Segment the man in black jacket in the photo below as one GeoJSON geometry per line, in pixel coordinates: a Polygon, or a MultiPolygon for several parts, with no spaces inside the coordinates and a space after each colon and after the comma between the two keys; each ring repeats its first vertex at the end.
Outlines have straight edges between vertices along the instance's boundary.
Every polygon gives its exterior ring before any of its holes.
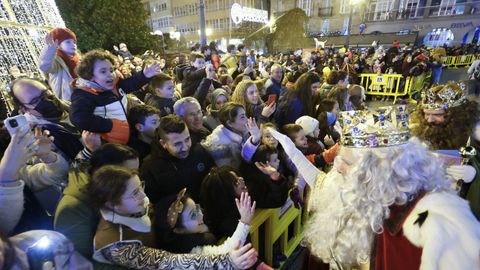
{"type": "Polygon", "coordinates": [[[169,195],[176,194],[182,189],[186,187],[188,192],[195,201],[199,201],[199,193],[201,184],[204,178],[209,172],[214,165],[213,159],[203,147],[199,144],[192,146],[189,132],[186,125],[180,117],[176,115],[169,115],[162,118],[157,133],[157,139],[152,144],[152,150],[149,156],[145,158],[140,170],[141,178],[145,183],[145,191],[151,202],[155,204],[161,199],[169,195]]]}

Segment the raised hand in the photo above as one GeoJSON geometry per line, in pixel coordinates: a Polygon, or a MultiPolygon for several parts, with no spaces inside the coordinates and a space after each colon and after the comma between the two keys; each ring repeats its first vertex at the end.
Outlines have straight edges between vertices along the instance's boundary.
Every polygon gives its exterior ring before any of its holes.
{"type": "Polygon", "coordinates": [[[276,181],[278,180],[280,175],[278,171],[273,167],[269,165],[268,160],[266,164],[265,164],[261,162],[255,162],[256,167],[263,173],[269,176],[272,180],[276,181]]]}
{"type": "Polygon", "coordinates": [[[247,122],[246,127],[252,137],[252,142],[256,144],[257,143],[261,140],[262,134],[261,130],[256,123],[255,119],[251,117],[252,118],[247,119],[247,122]]]}
{"type": "Polygon", "coordinates": [[[101,136],[100,134],[87,131],[83,131],[82,134],[82,139],[85,146],[89,151],[93,153],[94,152],[101,146],[101,136]]]}
{"type": "Polygon", "coordinates": [[[251,222],[253,218],[255,211],[256,206],[256,202],[251,203],[251,198],[248,194],[248,192],[242,192],[240,198],[241,199],[235,198],[236,205],[238,210],[240,214],[240,221],[245,224],[249,225],[251,222]]]}
{"type": "Polygon", "coordinates": [[[4,153],[3,157],[0,162],[0,182],[3,181],[16,180],[18,171],[21,167],[25,166],[27,160],[28,160],[34,155],[34,151],[37,147],[34,142],[33,134],[25,127],[20,127],[12,137],[10,142],[7,148],[4,153]]]}
{"type": "Polygon", "coordinates": [[[143,71],[145,77],[150,78],[155,77],[153,76],[161,74],[161,70],[160,63],[156,62],[150,65],[145,67],[143,71]]]}
{"type": "Polygon", "coordinates": [[[45,42],[48,47],[53,47],[58,48],[59,46],[58,41],[56,41],[54,40],[52,35],[50,34],[52,33],[48,33],[45,37],[45,42]]]}
{"type": "Polygon", "coordinates": [[[261,115],[267,118],[268,118],[275,112],[276,108],[276,102],[274,102],[270,104],[263,107],[261,115]]]}

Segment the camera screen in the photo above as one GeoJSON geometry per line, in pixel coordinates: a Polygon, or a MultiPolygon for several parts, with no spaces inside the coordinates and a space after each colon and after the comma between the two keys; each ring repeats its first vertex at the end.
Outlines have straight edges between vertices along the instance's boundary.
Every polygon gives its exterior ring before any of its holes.
{"type": "Polygon", "coordinates": [[[12,119],[9,121],[9,125],[13,128],[14,128],[18,127],[18,123],[16,119],[12,119]]]}

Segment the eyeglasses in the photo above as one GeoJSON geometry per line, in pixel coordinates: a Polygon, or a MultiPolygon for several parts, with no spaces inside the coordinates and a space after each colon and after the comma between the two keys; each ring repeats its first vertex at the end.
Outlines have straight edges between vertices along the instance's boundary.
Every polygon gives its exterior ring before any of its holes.
{"type": "Polygon", "coordinates": [[[48,97],[53,96],[48,90],[43,90],[41,94],[38,96],[32,99],[30,102],[26,103],[22,103],[22,105],[27,105],[34,106],[40,102],[42,100],[48,97]]]}
{"type": "Polygon", "coordinates": [[[140,186],[134,190],[130,196],[125,197],[125,199],[132,199],[136,201],[141,201],[144,199],[145,195],[144,191],[145,189],[145,182],[141,182],[140,186]]]}

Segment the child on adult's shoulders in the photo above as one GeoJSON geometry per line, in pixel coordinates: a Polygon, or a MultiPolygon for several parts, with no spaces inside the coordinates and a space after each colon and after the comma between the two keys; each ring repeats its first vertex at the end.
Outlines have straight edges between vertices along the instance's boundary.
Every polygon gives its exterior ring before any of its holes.
{"type": "Polygon", "coordinates": [[[144,85],[148,83],[152,77],[161,73],[160,66],[158,62],[144,68],[143,72],[139,72],[133,76],[125,79],[114,77],[113,68],[115,64],[115,57],[108,52],[100,50],[94,50],[85,54],[77,69],[79,78],[72,82],[74,88],[71,99],[70,118],[73,124],[81,129],[96,133],[101,133],[102,139],[108,142],[124,144],[128,142],[130,132],[130,128],[127,121],[127,110],[128,104],[127,93],[139,90],[144,85]]]}

